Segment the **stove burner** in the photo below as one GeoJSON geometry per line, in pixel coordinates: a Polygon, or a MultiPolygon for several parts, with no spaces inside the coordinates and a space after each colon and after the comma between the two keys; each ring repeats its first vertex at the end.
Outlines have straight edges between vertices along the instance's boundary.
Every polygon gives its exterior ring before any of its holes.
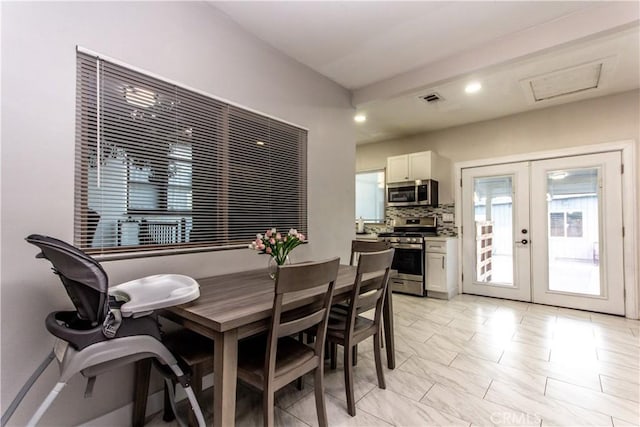
{"type": "Polygon", "coordinates": [[[436,231],[416,232],[403,232],[397,231],[399,232],[393,231],[395,232],[384,232],[378,233],[378,237],[412,237],[416,238],[427,237],[432,237],[437,235],[436,231]]]}
{"type": "Polygon", "coordinates": [[[398,220],[397,223],[392,232],[383,232],[378,234],[379,240],[392,242],[392,244],[419,243],[423,243],[425,237],[430,237],[437,236],[436,217],[419,217],[417,218],[403,218],[398,220]]]}

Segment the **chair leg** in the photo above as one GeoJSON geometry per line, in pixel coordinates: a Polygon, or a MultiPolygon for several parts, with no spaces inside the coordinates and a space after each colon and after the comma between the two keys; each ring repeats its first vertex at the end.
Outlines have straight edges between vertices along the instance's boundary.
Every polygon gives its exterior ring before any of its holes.
{"type": "Polygon", "coordinates": [[[296,388],[301,391],[302,389],[303,391],[304,386],[303,375],[296,380],[296,388]]]}
{"type": "Polygon", "coordinates": [[[145,415],[147,403],[152,362],[150,358],[146,358],[135,362],[134,402],[131,425],[134,427],[143,427],[145,419],[145,415]]]}
{"type": "MultiPolygon", "coordinates": [[[[175,415],[172,408],[172,404],[170,400],[171,399],[170,394],[168,389],[169,385],[165,382],[163,390],[164,394],[164,404],[163,415],[162,419],[166,422],[170,422],[175,419],[175,415]]],[[[175,387],[174,383],[172,381],[172,386],[175,387]]]]}
{"type": "Polygon", "coordinates": [[[40,419],[58,395],[62,389],[66,386],[66,382],[61,381],[56,384],[38,408],[27,424],[28,427],[35,427],[40,419]]]}
{"type": "Polygon", "coordinates": [[[383,389],[387,388],[386,387],[384,376],[384,373],[382,365],[380,339],[381,335],[379,332],[374,335],[374,353],[376,369],[379,388],[383,389]]]}
{"type": "Polygon", "coordinates": [[[274,403],[275,405],[274,396],[274,390],[269,385],[263,392],[263,404],[264,426],[267,427],[274,427],[274,403]]]}
{"type": "Polygon", "coordinates": [[[354,396],[353,383],[353,353],[351,348],[348,348],[345,344],[344,353],[344,366],[345,386],[347,401],[347,408],[349,415],[354,416],[356,415],[354,396]]]}
{"type": "MultiPolygon", "coordinates": [[[[190,403],[192,412],[194,412],[196,417],[198,427],[205,427],[206,423],[205,422],[204,417],[197,399],[192,387],[190,385],[188,380],[182,387],[187,396],[190,403]]],[[[178,365],[177,363],[167,365],[173,372],[177,378],[183,378],[185,375],[178,365]]]]}
{"type": "Polygon", "coordinates": [[[337,368],[337,344],[333,342],[330,342],[330,355],[331,359],[330,366],[333,371],[337,368]]]}
{"type": "Polygon", "coordinates": [[[353,355],[352,356],[353,362],[353,366],[357,366],[357,345],[354,345],[352,348],[353,355]]]}
{"type": "MultiPolygon", "coordinates": [[[[202,365],[197,364],[192,366],[191,387],[196,397],[200,403],[203,399],[200,399],[202,391],[202,365]]],[[[189,410],[188,423],[189,427],[193,427],[198,425],[198,423],[194,412],[189,410]]]]}
{"type": "Polygon", "coordinates": [[[323,382],[324,380],[323,365],[321,362],[315,371],[315,395],[317,415],[319,424],[320,427],[328,427],[328,419],[326,409],[324,394],[324,386],[323,382]]]}

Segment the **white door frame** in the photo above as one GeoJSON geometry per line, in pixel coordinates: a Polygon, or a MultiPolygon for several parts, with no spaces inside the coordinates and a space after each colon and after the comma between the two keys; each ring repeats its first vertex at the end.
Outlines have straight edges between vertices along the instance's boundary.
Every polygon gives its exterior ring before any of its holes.
{"type": "MultiPolygon", "coordinates": [[[[623,223],[625,234],[623,239],[624,255],[625,305],[625,316],[632,319],[638,319],[640,308],[640,296],[637,273],[638,263],[638,246],[640,239],[638,232],[638,217],[637,206],[638,194],[636,172],[636,161],[635,142],[631,140],[571,147],[556,150],[542,151],[454,163],[455,184],[455,226],[459,236],[462,222],[462,211],[461,172],[463,168],[548,159],[562,157],[589,154],[594,154],[611,151],[621,151],[624,170],[622,177],[623,205],[623,223]]],[[[458,259],[459,267],[458,271],[462,273],[462,245],[458,245],[459,254],[458,259]]],[[[459,276],[459,292],[462,292],[462,280],[459,276]]]]}

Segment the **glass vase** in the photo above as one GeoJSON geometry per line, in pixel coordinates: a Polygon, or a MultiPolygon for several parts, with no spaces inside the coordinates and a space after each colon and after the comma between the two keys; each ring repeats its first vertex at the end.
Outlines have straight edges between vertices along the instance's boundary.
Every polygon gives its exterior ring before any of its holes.
{"type": "MultiPolygon", "coordinates": [[[[278,266],[278,264],[275,257],[270,256],[269,258],[268,265],[268,273],[270,278],[274,280],[275,280],[276,275],[278,266]]],[[[291,264],[291,261],[289,255],[287,255],[284,260],[283,264],[291,264]]]]}

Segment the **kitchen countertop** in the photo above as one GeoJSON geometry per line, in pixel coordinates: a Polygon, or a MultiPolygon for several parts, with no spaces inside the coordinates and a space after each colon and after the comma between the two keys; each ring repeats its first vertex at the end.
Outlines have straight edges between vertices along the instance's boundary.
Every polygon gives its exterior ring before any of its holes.
{"type": "Polygon", "coordinates": [[[357,234],[356,232],[356,240],[375,241],[379,240],[378,239],[378,237],[376,233],[357,234]]]}
{"type": "Polygon", "coordinates": [[[449,239],[457,239],[457,236],[450,236],[443,235],[439,236],[433,236],[425,237],[425,240],[430,241],[445,241],[449,239]]]}
{"type": "MultiPolygon", "coordinates": [[[[375,233],[366,233],[364,234],[356,234],[356,240],[373,241],[378,240],[378,235],[375,233]]],[[[457,239],[457,236],[449,236],[444,235],[440,236],[430,236],[425,238],[425,240],[434,241],[445,241],[449,239],[457,239]]]]}

